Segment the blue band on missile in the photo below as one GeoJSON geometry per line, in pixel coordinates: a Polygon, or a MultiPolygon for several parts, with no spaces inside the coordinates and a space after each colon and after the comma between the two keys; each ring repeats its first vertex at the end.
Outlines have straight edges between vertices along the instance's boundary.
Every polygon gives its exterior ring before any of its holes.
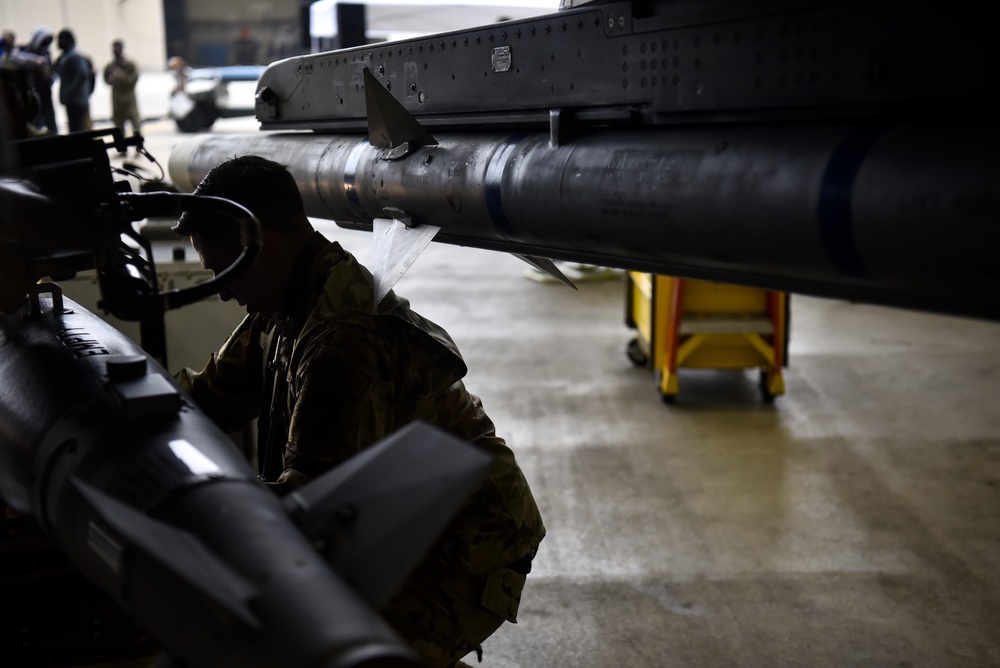
{"type": "Polygon", "coordinates": [[[861,167],[871,148],[887,129],[883,126],[864,126],[851,131],[833,152],[822,179],[818,203],[818,225],[820,238],[829,259],[842,274],[859,278],[870,278],[870,274],[859,252],[855,237],[851,211],[854,182],[861,167]]]}
{"type": "Polygon", "coordinates": [[[501,233],[509,237],[514,237],[514,231],[505,213],[502,200],[502,183],[505,170],[510,157],[517,149],[517,144],[530,133],[523,132],[510,136],[502,150],[493,154],[485,174],[485,181],[484,186],[486,206],[492,220],[501,233]]]}

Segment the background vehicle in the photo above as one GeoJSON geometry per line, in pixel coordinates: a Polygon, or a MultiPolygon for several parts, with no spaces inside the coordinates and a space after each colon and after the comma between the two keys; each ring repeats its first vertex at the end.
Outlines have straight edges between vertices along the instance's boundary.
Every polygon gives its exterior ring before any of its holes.
{"type": "Polygon", "coordinates": [[[175,92],[170,101],[170,111],[180,131],[187,133],[204,131],[211,128],[216,119],[254,115],[254,94],[258,80],[265,66],[226,66],[222,67],[190,69],[184,91],[175,92]]]}

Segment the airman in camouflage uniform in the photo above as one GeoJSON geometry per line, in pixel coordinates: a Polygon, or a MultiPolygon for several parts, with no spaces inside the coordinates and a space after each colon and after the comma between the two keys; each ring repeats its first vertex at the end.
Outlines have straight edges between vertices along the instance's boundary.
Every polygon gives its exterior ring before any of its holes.
{"type": "MultiPolygon", "coordinates": [[[[196,192],[229,198],[244,204],[262,220],[265,247],[257,263],[222,296],[236,298],[251,312],[202,372],[182,371],[177,378],[203,409],[225,430],[236,431],[258,416],[258,465],[263,477],[279,493],[286,493],[416,419],[425,420],[491,453],[495,460],[478,490],[467,501],[423,562],[382,612],[393,628],[433,666],[449,666],[479,645],[505,621],[515,622],[521,591],[544,529],[535,501],[511,450],[497,434],[479,399],[461,381],[468,370],[454,342],[444,330],[411,310],[407,301],[390,292],[379,305],[374,305],[372,275],[338,244],[330,242],[308,225],[294,181],[282,166],[254,156],[229,160],[208,174],[196,192]],[[285,280],[268,269],[279,264],[289,267],[285,280]],[[284,251],[280,244],[297,237],[300,241],[284,251]]],[[[190,236],[206,267],[218,272],[230,264],[240,249],[234,237],[222,240],[215,235],[224,225],[184,216],[177,229],[190,236]]]]}
{"type": "Polygon", "coordinates": [[[114,124],[124,132],[126,120],[131,124],[133,133],[140,131],[140,117],[138,112],[135,88],[139,77],[138,69],[134,62],[124,57],[123,50],[123,41],[115,40],[112,44],[113,60],[104,67],[103,74],[104,81],[111,87],[112,109],[112,119],[114,124]]]}

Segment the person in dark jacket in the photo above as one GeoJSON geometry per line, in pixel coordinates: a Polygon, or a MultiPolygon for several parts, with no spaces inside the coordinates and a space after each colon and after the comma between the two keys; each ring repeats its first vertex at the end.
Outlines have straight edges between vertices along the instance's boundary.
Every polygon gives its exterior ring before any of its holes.
{"type": "MultiPolygon", "coordinates": [[[[227,431],[238,431],[258,417],[258,465],[263,479],[276,494],[286,494],[416,419],[432,423],[494,456],[491,468],[422,562],[382,612],[389,624],[434,668],[452,667],[506,621],[515,622],[523,585],[545,531],[535,499],[510,447],[499,437],[479,398],[467,390],[462,380],[468,369],[447,331],[413,311],[406,300],[391,292],[375,304],[372,275],[336,242],[330,242],[310,226],[295,180],[283,166],[257,156],[241,156],[222,163],[207,174],[195,193],[228,198],[244,205],[262,221],[263,249],[252,267],[219,296],[245,305],[249,315],[201,372],[185,369],[176,377],[206,414],[227,431]]],[[[205,267],[220,273],[238,256],[241,246],[237,230],[211,215],[185,213],[176,230],[189,236],[205,267]]]]}
{"type": "Polygon", "coordinates": [[[33,125],[41,130],[56,133],[57,127],[51,89],[54,78],[53,66],[51,61],[50,46],[54,37],[52,30],[45,26],[38,26],[32,32],[28,43],[12,49],[9,56],[5,56],[6,66],[24,71],[29,87],[38,100],[36,116],[30,120],[33,125]]]}
{"type": "Polygon", "coordinates": [[[75,37],[69,29],[62,29],[57,36],[57,44],[62,53],[56,62],[54,68],[60,79],[59,99],[66,109],[69,128],[69,132],[77,132],[89,129],[89,98],[92,92],[92,67],[89,60],[77,50],[75,37]]]}
{"type": "Polygon", "coordinates": [[[11,139],[25,139],[44,135],[48,131],[40,130],[30,122],[37,116],[37,98],[28,87],[26,74],[23,70],[9,67],[0,66],[0,101],[5,115],[2,120],[7,124],[7,136],[11,139]]]}
{"type": "Polygon", "coordinates": [[[2,33],[2,38],[0,38],[0,67],[9,67],[9,61],[16,45],[16,36],[13,31],[5,29],[2,33]]]}

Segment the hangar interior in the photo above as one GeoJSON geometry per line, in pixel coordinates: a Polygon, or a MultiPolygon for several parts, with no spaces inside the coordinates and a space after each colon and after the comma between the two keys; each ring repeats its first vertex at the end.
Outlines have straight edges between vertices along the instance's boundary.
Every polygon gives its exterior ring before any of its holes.
{"type": "MultiPolygon", "coordinates": [[[[519,459],[541,508],[548,530],[529,577],[516,625],[506,625],[485,643],[482,661],[472,654],[464,661],[484,668],[736,666],[1000,666],[1000,481],[1000,323],[792,294],[788,356],[783,395],[771,402],[762,401],[754,371],[681,370],[679,395],[670,406],[661,401],[651,370],[631,363],[626,348],[634,333],[625,324],[625,284],[619,279],[579,283],[579,291],[526,279],[526,265],[505,254],[432,243],[395,288],[417,311],[443,326],[457,340],[470,369],[466,384],[476,393],[519,459]]],[[[317,220],[321,230],[372,265],[371,237],[317,220]]],[[[150,125],[152,152],[166,165],[173,136],[150,125]]],[[[221,341],[204,342],[206,357],[221,341]]]]}
{"type": "MultiPolygon", "coordinates": [[[[396,287],[417,310],[449,329],[467,358],[469,388],[479,396],[523,465],[549,530],[530,574],[516,625],[505,625],[483,645],[483,668],[643,666],[988,666],[1000,663],[1000,438],[996,399],[1000,394],[1000,325],[992,322],[793,295],[786,393],[770,404],[761,400],[755,372],[681,369],[681,390],[673,406],[662,403],[650,370],[632,365],[625,352],[632,333],[624,324],[624,286],[620,280],[581,283],[578,291],[524,279],[524,263],[506,255],[433,243],[396,287]]],[[[335,229],[327,231],[364,259],[370,243],[366,235],[335,229]]]]}

